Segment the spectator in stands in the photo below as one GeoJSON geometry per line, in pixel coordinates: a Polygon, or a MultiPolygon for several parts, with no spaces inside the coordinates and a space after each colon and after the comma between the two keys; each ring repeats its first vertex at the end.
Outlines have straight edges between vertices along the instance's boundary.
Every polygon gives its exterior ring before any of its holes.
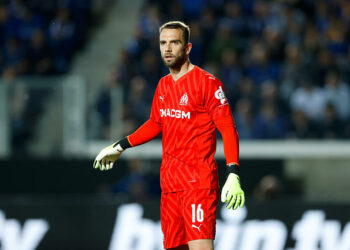
{"type": "Polygon", "coordinates": [[[286,22],[286,26],[285,30],[286,34],[285,33],[286,39],[286,43],[300,45],[302,42],[303,31],[305,26],[305,13],[302,12],[294,8],[291,8],[287,6],[285,6],[287,15],[286,22]]]}
{"type": "Polygon", "coordinates": [[[25,55],[25,49],[18,39],[14,37],[12,37],[7,40],[5,44],[3,54],[5,65],[6,66],[8,66],[13,67],[17,72],[19,69],[20,63],[24,57],[25,55]]]}
{"type": "Polygon", "coordinates": [[[220,21],[221,23],[225,23],[234,33],[235,34],[239,36],[246,35],[247,22],[246,21],[241,10],[241,7],[239,3],[235,1],[227,1],[225,5],[223,9],[224,9],[224,13],[223,17],[221,17],[220,21]]]}
{"type": "Polygon", "coordinates": [[[304,112],[308,119],[311,119],[315,121],[320,121],[323,115],[326,102],[324,91],[320,88],[314,85],[312,79],[308,78],[303,80],[300,87],[295,90],[291,95],[290,102],[291,107],[293,111],[300,111],[304,112]]]}
{"type": "Polygon", "coordinates": [[[347,25],[341,21],[338,16],[331,15],[333,16],[330,17],[329,24],[327,25],[327,29],[325,33],[325,36],[327,44],[327,48],[330,52],[332,54],[336,56],[342,56],[346,54],[349,44],[345,39],[345,32],[347,32],[347,25]]]}
{"type": "Polygon", "coordinates": [[[242,98],[236,103],[234,115],[235,122],[239,135],[240,139],[251,139],[253,138],[253,134],[252,129],[253,131],[253,121],[252,106],[249,100],[248,99],[244,99],[242,98]]]}
{"type": "Polygon", "coordinates": [[[9,84],[11,84],[15,82],[17,74],[16,73],[16,69],[12,66],[8,66],[3,69],[1,77],[2,79],[2,83],[9,84]]]}
{"type": "Polygon", "coordinates": [[[145,51],[150,48],[150,40],[145,37],[144,36],[140,27],[136,27],[133,38],[132,38],[126,43],[125,48],[129,56],[133,61],[133,67],[140,60],[143,53],[145,51]]]}
{"type": "Polygon", "coordinates": [[[285,137],[287,133],[287,122],[283,115],[278,113],[275,106],[268,102],[261,104],[260,112],[257,115],[254,120],[253,127],[253,139],[280,139],[285,137]]]}
{"type": "Polygon", "coordinates": [[[308,23],[305,30],[305,34],[302,43],[303,51],[300,50],[300,56],[302,61],[306,64],[312,66],[312,65],[316,58],[316,56],[321,46],[320,41],[320,37],[318,33],[317,29],[313,23],[308,23]]]}
{"type": "Polygon", "coordinates": [[[350,2],[348,1],[340,1],[338,8],[339,12],[339,16],[346,26],[350,24],[350,2]]]}
{"type": "Polygon", "coordinates": [[[320,124],[320,130],[322,134],[321,137],[327,139],[340,139],[344,138],[344,128],[343,124],[336,114],[335,108],[332,103],[328,103],[325,108],[322,122],[320,124]]]}
{"type": "Polygon", "coordinates": [[[76,45],[75,43],[76,39],[75,34],[75,24],[70,19],[70,13],[69,9],[63,8],[58,10],[56,16],[52,21],[49,28],[49,38],[51,45],[51,49],[53,50],[55,66],[58,72],[63,73],[68,70],[68,64],[76,45]]]}
{"type": "Polygon", "coordinates": [[[118,55],[120,63],[116,68],[114,73],[116,78],[116,82],[123,87],[124,91],[124,92],[128,93],[129,87],[129,82],[132,76],[136,74],[136,70],[134,66],[132,57],[130,53],[125,49],[122,49],[118,55]]]}
{"type": "Polygon", "coordinates": [[[150,102],[144,97],[148,94],[146,93],[152,92],[149,89],[149,85],[147,85],[147,81],[141,76],[136,76],[131,79],[130,83],[131,87],[129,94],[129,96],[126,104],[127,116],[133,116],[133,117],[138,125],[143,125],[144,121],[148,119],[151,108],[150,102]]]}
{"type": "Polygon", "coordinates": [[[269,80],[264,82],[263,82],[260,89],[260,103],[269,103],[275,107],[277,112],[281,115],[285,115],[289,113],[290,112],[289,107],[285,100],[280,96],[276,82],[269,80]]]}
{"type": "Polygon", "coordinates": [[[6,5],[0,5],[0,47],[3,48],[5,40],[6,41],[8,37],[9,35],[10,37],[9,31],[11,31],[10,25],[8,9],[6,5]]]}
{"type": "Polygon", "coordinates": [[[201,65],[203,64],[204,56],[204,47],[205,41],[202,40],[202,37],[200,25],[196,22],[193,22],[188,25],[191,27],[191,39],[192,47],[190,55],[190,59],[193,64],[202,66],[201,65]]]}
{"type": "Polygon", "coordinates": [[[308,74],[312,76],[315,80],[316,82],[313,84],[320,86],[322,86],[325,78],[326,73],[328,69],[337,68],[337,66],[333,56],[332,55],[327,49],[323,47],[318,51],[316,59],[312,64],[308,65],[307,64],[308,70],[308,74]]]}
{"type": "Polygon", "coordinates": [[[231,105],[234,105],[240,99],[246,99],[250,101],[252,113],[255,115],[259,107],[259,101],[258,94],[257,94],[260,90],[260,88],[256,88],[256,87],[251,79],[247,77],[243,78],[242,78],[238,85],[238,88],[234,93],[233,97],[231,101],[231,105]]]}
{"type": "Polygon", "coordinates": [[[95,103],[96,110],[90,114],[93,115],[89,119],[95,122],[98,121],[102,121],[98,124],[94,123],[90,125],[99,129],[94,129],[89,133],[98,132],[101,134],[97,135],[93,134],[89,136],[95,136],[106,139],[110,138],[111,114],[111,93],[117,84],[116,74],[112,71],[107,72],[107,73],[105,82],[100,91],[97,97],[96,104],[95,103]]]}
{"type": "Polygon", "coordinates": [[[19,20],[19,25],[18,36],[21,40],[25,42],[29,42],[31,39],[33,35],[36,30],[42,30],[45,26],[45,24],[43,20],[40,15],[36,15],[31,11],[27,8],[23,8],[23,12],[19,20]]]}
{"type": "Polygon", "coordinates": [[[305,113],[299,110],[294,110],[296,111],[292,111],[291,115],[289,131],[287,135],[287,138],[294,139],[314,139],[319,138],[319,131],[317,125],[318,124],[313,121],[309,120],[306,116],[305,113]]]}
{"type": "Polygon", "coordinates": [[[234,93],[237,89],[238,84],[242,78],[243,74],[242,70],[238,62],[237,57],[236,51],[230,48],[226,48],[222,53],[221,60],[222,64],[221,67],[220,78],[224,85],[225,85],[225,89],[227,94],[227,98],[231,101],[234,94],[234,93]]]}
{"type": "Polygon", "coordinates": [[[227,49],[237,50],[238,46],[238,39],[232,32],[230,28],[227,24],[223,23],[220,23],[215,36],[210,45],[208,49],[207,56],[207,60],[214,61],[218,63],[221,61],[221,57],[223,52],[227,49]]]}
{"type": "Polygon", "coordinates": [[[284,53],[285,45],[283,39],[282,41],[281,32],[275,27],[266,27],[263,32],[263,36],[266,43],[266,47],[268,52],[269,52],[269,59],[272,63],[277,64],[283,60],[284,58],[284,53]]]}
{"type": "MultiPolygon", "coordinates": [[[[69,0],[67,1],[62,1],[62,4],[66,6],[71,11],[71,15],[76,28],[75,30],[76,34],[75,38],[76,40],[76,47],[79,49],[83,47],[88,39],[89,28],[95,23],[97,18],[93,15],[92,6],[92,0],[69,0]]],[[[107,5],[109,4],[108,2],[107,5]]]]}
{"type": "Polygon", "coordinates": [[[47,75],[55,73],[52,58],[52,54],[50,49],[46,41],[45,35],[43,31],[43,30],[38,29],[33,32],[28,50],[29,57],[31,62],[32,62],[32,70],[33,74],[47,75]]]}
{"type": "Polygon", "coordinates": [[[276,81],[279,80],[279,64],[274,63],[270,61],[266,45],[260,41],[256,41],[251,44],[250,55],[250,62],[247,68],[247,74],[253,81],[256,85],[260,85],[263,82],[267,80],[272,80],[276,81]]]}
{"type": "Polygon", "coordinates": [[[157,28],[155,28],[160,26],[160,13],[159,9],[157,5],[151,5],[146,7],[145,11],[140,15],[139,22],[140,31],[141,31],[144,38],[148,39],[152,39],[158,33],[158,29],[157,28]]]}
{"type": "Polygon", "coordinates": [[[283,190],[283,186],[281,181],[279,177],[274,175],[266,175],[265,177],[264,175],[254,189],[254,198],[261,202],[265,202],[273,200],[279,198],[281,195],[283,190]]]}
{"type": "Polygon", "coordinates": [[[298,83],[302,80],[303,74],[303,66],[301,60],[301,51],[300,47],[294,44],[288,44],[285,48],[285,61],[283,62],[281,76],[281,94],[283,98],[287,100],[290,96],[293,91],[296,87],[298,83]]]}
{"type": "Polygon", "coordinates": [[[337,116],[343,120],[348,120],[350,117],[350,89],[348,84],[344,83],[341,79],[338,70],[329,70],[326,75],[324,93],[325,91],[325,97],[326,101],[332,104],[337,116]]]}
{"type": "Polygon", "coordinates": [[[269,17],[269,12],[268,14],[269,8],[268,3],[264,1],[253,1],[253,15],[246,21],[248,21],[250,34],[252,36],[259,36],[261,35],[264,28],[265,27],[269,17]]]}
{"type": "Polygon", "coordinates": [[[12,67],[6,67],[3,72],[2,77],[2,82],[8,85],[13,85],[10,89],[12,97],[9,101],[9,107],[10,123],[12,131],[10,140],[12,145],[16,145],[16,151],[14,152],[23,156],[25,153],[25,148],[29,138],[30,138],[32,131],[31,115],[30,114],[31,111],[29,93],[28,88],[23,82],[19,82],[16,78],[16,69],[12,67]]]}
{"type": "Polygon", "coordinates": [[[210,45],[210,41],[215,37],[216,31],[217,20],[216,17],[214,10],[210,8],[205,8],[202,12],[202,13],[199,20],[202,31],[202,39],[207,42],[204,43],[204,51],[208,51],[210,45]]]}
{"type": "Polygon", "coordinates": [[[318,1],[317,4],[314,5],[315,9],[315,14],[317,27],[319,31],[319,32],[323,33],[326,32],[327,28],[329,24],[329,20],[330,10],[329,5],[324,1],[318,1]]]}
{"type": "Polygon", "coordinates": [[[143,52],[141,60],[142,63],[138,65],[138,72],[147,82],[149,88],[148,89],[144,96],[145,100],[151,102],[153,97],[153,94],[156,88],[158,82],[161,75],[161,69],[159,61],[155,53],[154,54],[152,50],[147,50],[143,52]]]}

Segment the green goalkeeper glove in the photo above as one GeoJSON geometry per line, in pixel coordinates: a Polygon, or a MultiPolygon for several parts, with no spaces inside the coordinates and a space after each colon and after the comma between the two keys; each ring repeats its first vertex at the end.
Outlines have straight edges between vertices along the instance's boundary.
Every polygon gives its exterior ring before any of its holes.
{"type": "Polygon", "coordinates": [[[93,166],[96,169],[100,169],[101,171],[113,169],[114,164],[118,159],[123,151],[129,147],[131,147],[130,143],[128,142],[127,138],[125,138],[101,150],[100,152],[95,159],[93,166]]]}
{"type": "Polygon", "coordinates": [[[245,203],[245,196],[240,184],[240,179],[238,175],[239,174],[233,173],[236,172],[231,170],[234,168],[238,169],[238,168],[237,164],[233,166],[228,166],[229,169],[227,179],[222,189],[221,197],[221,201],[228,204],[226,205],[227,209],[233,208],[235,211],[239,206],[243,207],[245,203]]]}

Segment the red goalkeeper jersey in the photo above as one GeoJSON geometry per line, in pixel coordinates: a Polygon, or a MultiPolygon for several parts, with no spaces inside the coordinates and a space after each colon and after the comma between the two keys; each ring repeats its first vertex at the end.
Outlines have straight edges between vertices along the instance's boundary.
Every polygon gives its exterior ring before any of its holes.
{"type": "Polygon", "coordinates": [[[216,150],[216,127],[213,121],[228,116],[232,116],[230,108],[224,94],[222,83],[214,76],[195,66],[192,70],[188,72],[176,81],[174,81],[170,73],[161,79],[156,90],[152,105],[152,109],[150,119],[159,125],[163,134],[162,141],[163,147],[161,171],[160,174],[162,192],[170,192],[193,189],[204,188],[218,188],[218,176],[217,165],[214,159],[214,155],[216,150]]]}

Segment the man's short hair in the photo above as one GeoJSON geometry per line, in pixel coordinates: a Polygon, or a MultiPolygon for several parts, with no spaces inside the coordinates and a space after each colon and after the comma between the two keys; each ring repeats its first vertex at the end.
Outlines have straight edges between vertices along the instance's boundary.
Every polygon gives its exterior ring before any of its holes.
{"type": "Polygon", "coordinates": [[[189,44],[190,36],[190,30],[189,26],[184,23],[180,21],[171,21],[162,25],[159,29],[159,34],[161,33],[163,29],[181,29],[183,34],[184,42],[185,40],[185,46],[188,42],[189,44]]]}

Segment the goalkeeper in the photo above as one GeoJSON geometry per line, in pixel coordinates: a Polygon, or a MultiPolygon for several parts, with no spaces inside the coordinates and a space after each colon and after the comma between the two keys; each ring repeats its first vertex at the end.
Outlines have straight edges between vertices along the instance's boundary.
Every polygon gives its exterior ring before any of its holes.
{"type": "Polygon", "coordinates": [[[164,248],[178,250],[214,250],[213,241],[215,237],[216,215],[216,210],[219,198],[218,167],[214,157],[216,149],[216,127],[222,135],[227,166],[226,165],[227,179],[221,191],[221,201],[225,203],[228,209],[242,207],[245,202],[244,192],[241,188],[239,176],[239,147],[238,136],[228,102],[225,96],[222,83],[213,75],[190,63],[189,56],[192,46],[189,41],[190,35],[190,28],[182,22],[174,21],[165,24],[159,28],[159,40],[161,57],[171,73],[160,79],[153,100],[150,119],[132,134],[105,148],[96,157],[93,167],[103,170],[111,169],[124,150],[147,142],[162,134],[162,145],[163,149],[160,176],[162,193],[161,198],[161,224],[164,237],[164,248]]]}

